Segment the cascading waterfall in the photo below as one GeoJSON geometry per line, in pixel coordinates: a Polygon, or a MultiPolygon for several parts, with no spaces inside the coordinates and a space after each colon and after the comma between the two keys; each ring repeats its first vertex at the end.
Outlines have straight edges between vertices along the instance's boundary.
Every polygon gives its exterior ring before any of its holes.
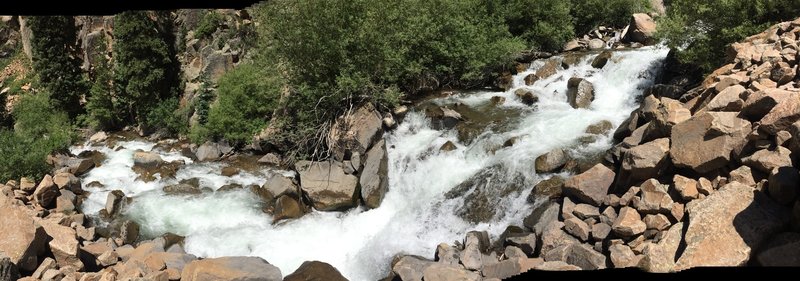
{"type": "Polygon", "coordinates": [[[135,198],[125,211],[125,215],[138,221],[147,235],[157,235],[167,232],[183,235],[187,252],[204,257],[235,255],[260,256],[281,269],[284,275],[291,273],[305,260],[318,260],[332,264],[351,280],[375,280],[386,276],[393,255],[400,253],[431,257],[437,245],[463,239],[465,232],[472,230],[486,230],[495,237],[511,224],[519,225],[534,207],[525,200],[533,185],[544,177],[535,174],[533,162],[536,157],[556,148],[565,148],[573,155],[588,155],[605,151],[611,145],[610,136],[601,136],[586,145],[579,142],[588,126],[603,120],[610,121],[615,129],[636,107],[636,97],[652,83],[668,50],[664,48],[648,47],[635,50],[615,52],[604,69],[594,69],[589,65],[594,55],[587,55],[576,64],[530,86],[540,97],[535,106],[524,105],[515,98],[514,89],[524,86],[523,78],[541,66],[542,62],[534,62],[529,70],[515,76],[514,88],[506,92],[478,92],[462,93],[426,101],[435,105],[464,106],[491,120],[482,123],[481,132],[469,142],[459,142],[457,130],[434,130],[422,110],[411,110],[395,131],[387,134],[390,190],[379,208],[371,210],[358,208],[345,212],[312,212],[299,219],[271,225],[272,219],[260,210],[258,198],[245,189],[229,192],[211,192],[190,196],[165,195],[160,188],[183,179],[200,178],[201,185],[214,190],[227,183],[264,185],[267,173],[292,173],[265,169],[260,173],[244,173],[231,177],[222,177],[220,163],[195,163],[175,152],[164,152],[150,143],[139,141],[117,142],[122,149],[84,146],[73,148],[73,153],[89,150],[99,150],[107,156],[104,164],[83,177],[84,188],[92,193],[83,205],[84,213],[95,215],[102,208],[108,192],[118,189],[135,198]],[[184,160],[187,164],[178,171],[176,178],[145,183],[136,179],[136,174],[131,171],[134,149],[157,152],[166,160],[184,160]],[[566,100],[567,80],[571,77],[582,77],[594,84],[595,98],[589,109],[573,109],[566,100]],[[475,223],[462,218],[474,199],[485,198],[482,204],[490,210],[487,220],[475,223]],[[455,150],[446,152],[438,150],[448,140],[457,145],[455,150]],[[490,100],[495,96],[506,97],[506,103],[494,106],[490,100]],[[510,138],[517,138],[512,146],[502,146],[510,138]],[[451,192],[457,185],[462,191],[455,193],[451,192]]]}

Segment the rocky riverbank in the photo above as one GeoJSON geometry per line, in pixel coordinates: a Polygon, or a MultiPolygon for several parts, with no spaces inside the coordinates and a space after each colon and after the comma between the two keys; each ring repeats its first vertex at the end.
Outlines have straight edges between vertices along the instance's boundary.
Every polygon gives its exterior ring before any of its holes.
{"type": "MultiPolygon", "coordinates": [[[[672,272],[702,266],[800,266],[796,258],[800,253],[800,209],[797,161],[800,145],[800,113],[798,104],[797,55],[800,24],[800,19],[778,24],[733,46],[728,52],[730,63],[709,74],[699,86],[688,91],[681,91],[670,85],[656,85],[648,90],[641,105],[613,134],[617,143],[605,156],[602,162],[564,180],[557,175],[536,185],[533,190],[557,190],[552,199],[540,205],[518,226],[511,226],[493,242],[485,232],[469,232],[462,242],[454,244],[441,243],[432,259],[416,256],[403,256],[393,262],[391,276],[386,279],[423,280],[444,275],[460,280],[503,279],[532,269],[549,270],[586,270],[634,267],[651,272],[672,272]]],[[[542,156],[542,164],[559,152],[555,151],[542,156]]]]}

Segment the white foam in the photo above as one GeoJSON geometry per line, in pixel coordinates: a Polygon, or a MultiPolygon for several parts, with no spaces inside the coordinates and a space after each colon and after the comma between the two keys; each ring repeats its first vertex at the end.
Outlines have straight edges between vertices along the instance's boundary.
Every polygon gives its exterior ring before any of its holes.
{"type": "MultiPolygon", "coordinates": [[[[109,156],[104,165],[90,172],[83,182],[99,181],[107,186],[99,189],[87,188],[92,194],[83,209],[89,214],[97,213],[109,190],[122,189],[127,195],[136,197],[126,213],[138,220],[149,234],[170,232],[186,236],[186,251],[200,256],[257,255],[276,265],[286,276],[306,260],[319,260],[332,264],[351,280],[375,280],[386,276],[393,254],[404,253],[432,257],[437,244],[462,240],[467,230],[486,230],[496,237],[508,224],[518,224],[532,209],[526,198],[532,186],[539,178],[533,171],[533,159],[554,148],[572,146],[588,126],[602,120],[607,120],[617,127],[636,106],[635,98],[654,78],[652,72],[669,51],[661,48],[643,48],[634,51],[616,52],[603,69],[597,70],[589,65],[592,55],[567,70],[560,69],[554,76],[536,82],[530,88],[541,94],[535,110],[517,101],[513,89],[506,92],[482,92],[456,95],[434,101],[443,105],[459,102],[475,107],[488,105],[492,96],[506,96],[505,106],[523,110],[522,116],[509,128],[498,132],[487,131],[469,145],[458,142],[455,131],[433,131],[423,113],[411,111],[395,131],[386,135],[389,158],[390,190],[379,208],[367,211],[359,208],[343,213],[313,212],[299,219],[271,226],[271,218],[260,211],[259,200],[245,190],[209,193],[199,196],[165,196],[159,189],[180,179],[199,177],[203,185],[215,189],[226,183],[264,184],[263,177],[245,173],[229,178],[219,175],[220,164],[189,163],[177,173],[177,179],[145,183],[134,180],[136,176],[130,169],[133,149],[151,150],[154,145],[141,142],[124,142],[124,150],[100,149],[109,156]],[[444,194],[479,171],[494,165],[501,165],[509,169],[509,174],[523,174],[526,179],[523,190],[509,194],[498,203],[498,213],[491,222],[474,225],[463,220],[454,213],[463,205],[462,199],[446,200],[444,194]],[[595,85],[595,99],[589,109],[573,109],[567,104],[565,95],[567,79],[573,76],[585,77],[595,85]],[[521,136],[515,145],[492,152],[487,151],[514,136],[521,136]],[[447,141],[455,143],[458,149],[448,152],[439,152],[438,148],[447,141]]],[[[573,149],[574,154],[606,150],[611,144],[606,135],[590,145],[573,149]]],[[[516,76],[514,85],[524,85],[523,78],[542,64],[536,61],[531,69],[516,76]]]]}

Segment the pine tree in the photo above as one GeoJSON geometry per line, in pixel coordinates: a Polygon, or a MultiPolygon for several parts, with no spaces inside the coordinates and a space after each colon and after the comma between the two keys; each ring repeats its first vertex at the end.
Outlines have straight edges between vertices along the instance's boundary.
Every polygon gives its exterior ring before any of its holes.
{"type": "Polygon", "coordinates": [[[114,87],[123,116],[128,122],[143,123],[150,109],[155,107],[160,101],[176,95],[176,91],[174,67],[175,61],[169,44],[159,30],[159,26],[149,13],[144,11],[126,11],[115,16],[114,43],[113,57],[115,61],[114,78],[114,87]]]}
{"type": "Polygon", "coordinates": [[[38,74],[42,85],[50,91],[57,108],[64,109],[72,119],[82,112],[80,104],[80,99],[88,90],[86,82],[83,78],[77,51],[76,31],[74,18],[70,16],[36,16],[29,18],[30,27],[33,35],[31,39],[33,68],[38,74]]]}

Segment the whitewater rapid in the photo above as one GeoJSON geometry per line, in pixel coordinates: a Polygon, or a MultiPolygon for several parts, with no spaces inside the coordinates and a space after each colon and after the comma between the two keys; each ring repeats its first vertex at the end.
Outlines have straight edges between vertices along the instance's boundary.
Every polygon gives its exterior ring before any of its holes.
{"type": "Polygon", "coordinates": [[[166,196],[160,188],[184,179],[199,178],[202,186],[215,190],[226,184],[263,185],[269,173],[292,173],[267,169],[257,172],[243,172],[232,177],[222,176],[220,171],[225,163],[197,163],[175,151],[165,151],[146,141],[122,141],[111,147],[85,145],[71,148],[75,154],[88,150],[98,150],[106,155],[106,161],[83,177],[84,189],[91,193],[82,206],[84,213],[95,216],[104,205],[108,192],[117,189],[134,198],[124,213],[140,223],[146,235],[154,236],[169,232],[185,236],[185,251],[203,258],[234,255],[259,256],[279,267],[284,275],[290,274],[305,261],[317,260],[329,263],[341,271],[349,280],[376,280],[386,276],[393,256],[400,253],[432,257],[438,244],[462,240],[468,230],[486,230],[495,238],[509,225],[518,225],[534,206],[525,201],[535,183],[550,175],[535,175],[533,164],[534,158],[555,148],[566,148],[573,156],[603,152],[611,146],[610,135],[598,137],[592,143],[581,145],[578,140],[585,135],[586,127],[604,120],[610,121],[615,129],[637,107],[636,99],[646,87],[651,85],[668,51],[665,47],[647,47],[635,50],[615,52],[604,69],[593,69],[590,64],[595,55],[587,55],[576,64],[530,86],[539,96],[539,102],[533,107],[521,104],[513,92],[524,85],[524,77],[542,66],[542,62],[534,62],[530,69],[515,76],[513,88],[505,92],[482,91],[457,94],[428,101],[440,105],[462,104],[482,112],[515,111],[520,116],[495,122],[469,143],[460,143],[456,130],[434,130],[422,110],[411,110],[397,129],[385,135],[389,160],[389,191],[380,207],[371,211],[358,208],[345,212],[312,212],[299,219],[271,225],[272,218],[261,211],[258,198],[245,189],[227,192],[209,192],[192,196],[166,196]],[[504,174],[492,174],[490,189],[513,182],[523,187],[496,199],[497,212],[489,222],[472,224],[455,215],[464,205],[463,198],[446,199],[444,195],[454,187],[487,168],[498,166],[505,168],[504,174]],[[131,169],[135,149],[158,152],[166,161],[183,160],[186,164],[176,173],[176,178],[145,183],[136,179],[137,175],[131,169]],[[589,109],[574,109],[566,101],[567,80],[571,77],[582,77],[594,84],[595,98],[589,109]],[[439,149],[447,140],[456,144],[457,150],[441,153],[439,149]],[[506,103],[493,106],[490,100],[495,96],[506,97],[506,103]],[[516,136],[518,141],[512,146],[503,148],[502,143],[516,136]],[[103,187],[89,187],[96,180],[103,187]]]}

